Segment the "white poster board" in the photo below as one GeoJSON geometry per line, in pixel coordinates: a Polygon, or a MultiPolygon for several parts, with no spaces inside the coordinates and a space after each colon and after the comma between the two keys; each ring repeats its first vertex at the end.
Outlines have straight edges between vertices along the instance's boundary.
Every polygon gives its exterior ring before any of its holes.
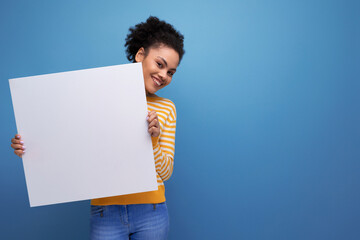
{"type": "Polygon", "coordinates": [[[128,64],[74,71],[19,78],[9,80],[17,128],[26,146],[26,152],[23,156],[23,162],[28,193],[31,206],[37,206],[97,198],[149,191],[157,190],[157,184],[153,150],[146,119],[147,113],[147,104],[141,63],[128,64]]]}

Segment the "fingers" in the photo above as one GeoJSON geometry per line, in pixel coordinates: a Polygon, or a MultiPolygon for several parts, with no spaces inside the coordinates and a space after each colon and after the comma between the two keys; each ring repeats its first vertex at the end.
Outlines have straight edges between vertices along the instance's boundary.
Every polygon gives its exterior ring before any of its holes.
{"type": "Polygon", "coordinates": [[[13,138],[11,141],[13,144],[23,144],[24,142],[20,139],[13,138]]]}
{"type": "Polygon", "coordinates": [[[22,145],[24,144],[11,144],[11,147],[16,150],[25,150],[26,148],[26,147],[22,145]]]}
{"type": "Polygon", "coordinates": [[[158,119],[157,113],[154,111],[152,111],[148,113],[148,117],[147,120],[149,123],[153,121],[154,119],[158,119]]]}
{"type": "Polygon", "coordinates": [[[159,123],[157,119],[154,119],[154,120],[150,122],[148,127],[151,128],[151,127],[155,127],[159,128],[159,123]]]}
{"type": "Polygon", "coordinates": [[[25,152],[26,147],[22,145],[25,143],[21,140],[21,137],[18,133],[17,135],[16,133],[15,138],[11,139],[12,144],[11,145],[11,146],[14,150],[14,152],[17,156],[22,157],[22,156],[25,152]]]}
{"type": "Polygon", "coordinates": [[[148,129],[148,131],[152,138],[153,137],[158,137],[160,134],[159,128],[153,127],[152,127],[148,129]]]}
{"type": "Polygon", "coordinates": [[[157,114],[155,111],[152,111],[148,113],[148,115],[147,120],[149,124],[148,129],[149,134],[153,137],[155,137],[159,136],[160,132],[160,127],[157,114]]]}
{"type": "Polygon", "coordinates": [[[156,112],[154,111],[152,111],[148,113],[147,121],[149,122],[149,128],[150,128],[154,126],[159,127],[158,117],[156,112]]]}

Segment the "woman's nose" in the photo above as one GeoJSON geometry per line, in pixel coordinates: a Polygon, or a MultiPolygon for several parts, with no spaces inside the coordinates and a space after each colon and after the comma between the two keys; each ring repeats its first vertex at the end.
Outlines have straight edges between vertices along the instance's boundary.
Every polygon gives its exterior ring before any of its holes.
{"type": "Polygon", "coordinates": [[[166,80],[167,74],[167,72],[165,71],[161,71],[160,74],[160,76],[162,80],[166,80]]]}

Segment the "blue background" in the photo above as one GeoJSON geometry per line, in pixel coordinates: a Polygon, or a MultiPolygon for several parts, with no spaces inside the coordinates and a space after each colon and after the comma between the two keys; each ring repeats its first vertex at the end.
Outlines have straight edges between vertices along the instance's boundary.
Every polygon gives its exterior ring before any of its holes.
{"type": "MultiPolygon", "coordinates": [[[[149,15],[154,15],[171,23],[185,35],[186,54],[171,84],[158,94],[175,101],[178,116],[174,175],[166,184],[171,225],[170,239],[264,239],[269,240],[296,239],[360,239],[360,93],[360,1],[276,1],[170,1],[38,1],[2,0],[0,4],[0,170],[1,206],[0,231],[2,239],[89,239],[89,201],[85,201],[32,208],[29,206],[22,162],[10,149],[10,140],[17,131],[15,124],[8,79],[13,78],[127,63],[123,45],[129,27],[146,20],[149,15]]],[[[79,151],[87,151],[78,139],[79,151]]]]}

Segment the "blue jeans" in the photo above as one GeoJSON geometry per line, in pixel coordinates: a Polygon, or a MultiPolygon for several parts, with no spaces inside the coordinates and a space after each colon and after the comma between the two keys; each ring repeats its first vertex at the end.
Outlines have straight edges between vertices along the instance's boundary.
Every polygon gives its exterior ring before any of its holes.
{"type": "Polygon", "coordinates": [[[91,240],[163,240],[167,239],[169,228],[169,220],[166,202],[156,204],[145,204],[123,205],[119,205],[97,206],[91,205],[91,213],[90,234],[91,240]]]}

